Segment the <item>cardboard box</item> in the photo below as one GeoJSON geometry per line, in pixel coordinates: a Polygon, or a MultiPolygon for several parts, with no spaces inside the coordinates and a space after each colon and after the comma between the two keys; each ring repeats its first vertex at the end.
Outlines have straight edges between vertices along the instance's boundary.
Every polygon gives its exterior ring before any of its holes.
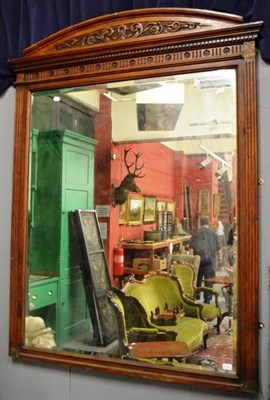
{"type": "Polygon", "coordinates": [[[145,270],[148,270],[150,266],[150,258],[134,258],[133,261],[133,268],[145,270]]]}
{"type": "Polygon", "coordinates": [[[167,261],[168,260],[164,259],[155,258],[154,261],[154,269],[157,271],[159,271],[167,269],[167,261]]]}

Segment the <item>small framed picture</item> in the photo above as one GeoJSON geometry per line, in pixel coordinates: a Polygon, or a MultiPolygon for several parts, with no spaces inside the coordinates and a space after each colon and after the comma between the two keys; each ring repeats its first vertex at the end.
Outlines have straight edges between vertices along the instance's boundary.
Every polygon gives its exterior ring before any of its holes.
{"type": "Polygon", "coordinates": [[[198,213],[199,215],[204,216],[209,215],[210,209],[210,194],[209,190],[205,189],[200,189],[199,192],[199,196],[198,213]]]}
{"type": "Polygon", "coordinates": [[[128,198],[128,207],[127,211],[128,217],[128,224],[131,225],[138,225],[142,224],[143,220],[144,200],[142,196],[133,196],[128,198]]]}
{"type": "Polygon", "coordinates": [[[144,196],[144,209],[143,222],[146,223],[150,223],[155,222],[156,218],[156,197],[152,196],[144,196]]]}
{"type": "Polygon", "coordinates": [[[119,224],[127,224],[127,206],[128,202],[127,200],[124,204],[120,205],[119,206],[119,224]]]}
{"type": "Polygon", "coordinates": [[[162,201],[158,200],[157,203],[157,211],[166,211],[166,201],[162,201]]]}
{"type": "Polygon", "coordinates": [[[166,211],[171,212],[172,212],[172,218],[174,221],[175,213],[175,202],[173,201],[167,201],[166,204],[166,211]]]}
{"type": "Polygon", "coordinates": [[[217,193],[213,195],[213,215],[216,217],[218,217],[220,213],[221,205],[221,195],[217,193]]]}

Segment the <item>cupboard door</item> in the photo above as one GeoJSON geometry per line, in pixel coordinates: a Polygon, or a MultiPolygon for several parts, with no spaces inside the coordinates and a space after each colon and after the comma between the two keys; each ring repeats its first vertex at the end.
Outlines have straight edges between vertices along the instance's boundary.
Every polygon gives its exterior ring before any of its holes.
{"type": "Polygon", "coordinates": [[[68,212],[77,209],[93,209],[93,187],[94,165],[94,153],[88,149],[85,149],[67,144],[63,150],[63,167],[62,190],[62,203],[61,208],[62,212],[61,233],[61,261],[60,270],[61,277],[66,277],[80,269],[78,265],[70,265],[69,260],[68,212]]]}
{"type": "MultiPolygon", "coordinates": [[[[59,320],[60,332],[58,336],[59,346],[64,343],[68,346],[67,342],[75,338],[80,338],[80,342],[82,340],[82,336],[85,335],[85,339],[89,338],[90,342],[92,329],[87,307],[86,304],[85,294],[80,272],[62,280],[61,278],[60,284],[59,313],[58,312],[59,320]]],[[[74,346],[73,342],[72,346],[74,346]]]]}

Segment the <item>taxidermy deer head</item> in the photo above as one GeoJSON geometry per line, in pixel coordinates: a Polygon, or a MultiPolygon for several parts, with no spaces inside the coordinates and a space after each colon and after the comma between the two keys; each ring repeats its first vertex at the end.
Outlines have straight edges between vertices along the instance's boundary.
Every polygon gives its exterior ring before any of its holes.
{"type": "Polygon", "coordinates": [[[134,153],[135,159],[131,164],[127,164],[127,155],[132,148],[126,149],[125,147],[124,152],[124,160],[128,173],[124,178],[119,186],[113,185],[113,189],[112,204],[115,206],[124,204],[128,198],[129,192],[140,192],[140,188],[136,184],[134,180],[136,178],[141,178],[146,175],[141,175],[142,170],[144,163],[138,168],[138,161],[142,153],[134,153]],[[130,169],[133,165],[134,167],[133,173],[130,169]]]}

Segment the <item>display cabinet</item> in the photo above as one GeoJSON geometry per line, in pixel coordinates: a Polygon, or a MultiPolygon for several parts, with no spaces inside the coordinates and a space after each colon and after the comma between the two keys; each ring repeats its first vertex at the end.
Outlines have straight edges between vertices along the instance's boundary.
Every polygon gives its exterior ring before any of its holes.
{"type": "Polygon", "coordinates": [[[89,137],[93,137],[95,122],[95,112],[84,105],[82,101],[75,101],[61,93],[61,96],[55,97],[49,94],[46,96],[36,96],[33,103],[33,112],[32,129],[38,129],[43,131],[48,130],[69,130],[89,137]]]}
{"type": "Polygon", "coordinates": [[[37,139],[35,179],[36,183],[33,194],[35,199],[30,212],[34,218],[30,228],[29,275],[59,276],[59,285],[57,298],[56,319],[53,324],[57,326],[57,343],[61,344],[90,329],[90,325],[80,273],[80,267],[71,256],[69,234],[69,212],[78,208],[89,209],[93,207],[94,152],[96,141],[92,139],[67,130],[57,131],[40,131],[37,139]]]}
{"type": "Polygon", "coordinates": [[[32,275],[29,280],[28,297],[28,301],[26,313],[31,316],[36,316],[41,317],[44,321],[45,325],[51,328],[56,341],[58,343],[58,331],[59,333],[58,324],[58,300],[59,296],[58,291],[58,284],[59,278],[57,277],[47,278],[46,276],[42,276],[32,275]]]}

